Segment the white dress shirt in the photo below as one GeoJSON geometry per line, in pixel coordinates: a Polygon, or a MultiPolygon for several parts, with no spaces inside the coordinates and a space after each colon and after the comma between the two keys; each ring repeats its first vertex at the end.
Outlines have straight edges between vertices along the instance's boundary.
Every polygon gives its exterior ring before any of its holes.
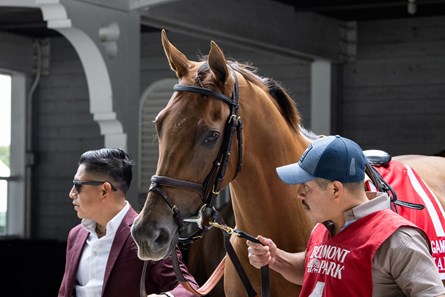
{"type": "Polygon", "coordinates": [[[96,223],[89,219],[83,219],[81,223],[85,230],[86,230],[90,233],[83,250],[77,274],[77,280],[75,288],[77,297],[100,297],[102,292],[103,283],[107,261],[116,232],[130,206],[127,200],[125,207],[111,220],[106,224],[106,234],[99,239],[96,233],[96,223]]]}

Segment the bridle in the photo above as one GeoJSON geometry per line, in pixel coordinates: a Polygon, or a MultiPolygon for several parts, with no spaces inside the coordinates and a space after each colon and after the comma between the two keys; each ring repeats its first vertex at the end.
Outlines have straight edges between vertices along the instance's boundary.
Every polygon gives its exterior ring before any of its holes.
{"type": "MultiPolygon", "coordinates": [[[[227,226],[219,213],[215,210],[214,205],[215,198],[219,194],[225,175],[229,160],[235,132],[237,134],[238,142],[238,156],[236,170],[233,178],[234,180],[242,168],[242,155],[243,151],[242,136],[242,123],[238,114],[239,108],[239,91],[238,80],[235,71],[230,67],[234,80],[234,87],[231,97],[204,87],[198,75],[196,76],[195,80],[199,86],[184,85],[178,84],[174,85],[173,90],[179,92],[189,92],[201,94],[202,96],[216,99],[222,101],[230,107],[230,113],[227,119],[222,143],[219,151],[211,169],[202,184],[198,183],[165,176],[153,175],[151,181],[149,192],[154,192],[160,195],[172,211],[174,218],[179,230],[183,230],[183,221],[194,222],[198,223],[199,229],[191,235],[185,238],[179,238],[179,242],[183,244],[188,244],[202,237],[208,230],[211,226],[204,226],[200,225],[202,212],[206,208],[212,208],[212,214],[213,226],[218,225],[223,232],[224,236],[224,246],[246,290],[249,297],[257,296],[230,242],[230,235],[234,234],[238,236],[255,242],[260,243],[256,238],[242,231],[228,227],[227,226]],[[180,210],[173,202],[161,186],[170,187],[197,192],[201,197],[203,204],[197,215],[198,219],[183,218],[180,210]]],[[[221,277],[223,273],[225,262],[224,257],[209,279],[203,286],[197,289],[193,288],[182,274],[177,257],[172,252],[173,267],[179,282],[187,289],[195,294],[206,295],[214,287],[221,277]]],[[[262,283],[262,296],[267,297],[270,295],[269,284],[269,273],[268,266],[261,267],[262,283]]],[[[145,291],[144,286],[145,264],[141,279],[141,297],[145,291]]]]}
{"type": "MultiPolygon", "coordinates": [[[[153,175],[151,178],[151,183],[149,191],[158,193],[172,210],[175,221],[180,231],[183,227],[183,223],[184,219],[179,208],[172,202],[167,193],[160,188],[160,186],[170,187],[193,191],[198,193],[201,197],[203,203],[203,207],[200,212],[206,207],[213,208],[215,198],[220,192],[228,164],[234,136],[236,132],[238,139],[238,157],[236,171],[233,180],[242,169],[242,154],[243,150],[242,143],[242,124],[238,112],[239,108],[238,99],[238,81],[235,73],[232,69],[234,80],[234,87],[231,98],[222,93],[216,92],[210,89],[203,87],[198,75],[195,79],[200,86],[183,85],[177,84],[172,89],[178,92],[191,92],[196,93],[219,100],[227,104],[230,108],[230,113],[227,119],[222,144],[216,158],[213,163],[213,166],[202,184],[197,183],[165,176],[153,175]]],[[[199,238],[207,231],[207,228],[200,228],[198,231],[186,238],[180,238],[180,242],[186,244],[190,243],[199,238]]]]}

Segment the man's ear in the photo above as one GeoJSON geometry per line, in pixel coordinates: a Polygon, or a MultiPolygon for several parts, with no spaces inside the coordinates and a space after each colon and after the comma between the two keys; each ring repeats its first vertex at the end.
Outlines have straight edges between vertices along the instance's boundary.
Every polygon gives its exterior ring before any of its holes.
{"type": "Polygon", "coordinates": [[[102,197],[104,197],[112,192],[112,188],[110,183],[109,182],[105,182],[102,186],[102,190],[101,188],[102,193],[102,197]]]}
{"type": "Polygon", "coordinates": [[[332,183],[334,194],[337,198],[338,197],[343,194],[344,188],[343,184],[341,182],[337,181],[333,181],[332,183]]]}

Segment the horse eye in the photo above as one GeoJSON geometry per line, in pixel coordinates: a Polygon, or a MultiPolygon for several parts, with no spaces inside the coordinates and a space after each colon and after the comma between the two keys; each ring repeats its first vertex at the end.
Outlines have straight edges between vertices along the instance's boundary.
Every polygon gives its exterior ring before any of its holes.
{"type": "Polygon", "coordinates": [[[220,135],[219,133],[215,131],[211,131],[206,137],[204,140],[204,143],[207,144],[212,144],[214,143],[219,139],[220,135]]]}

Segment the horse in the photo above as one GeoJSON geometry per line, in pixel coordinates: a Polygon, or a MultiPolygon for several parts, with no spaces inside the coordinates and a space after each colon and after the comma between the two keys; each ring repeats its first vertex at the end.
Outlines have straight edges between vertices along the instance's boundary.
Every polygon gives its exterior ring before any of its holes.
{"type": "MultiPolygon", "coordinates": [[[[294,101],[274,79],[260,77],[253,66],[239,63],[234,60],[226,59],[221,49],[215,42],[211,40],[209,54],[198,61],[191,61],[169,41],[164,29],[161,34],[162,45],[170,67],[178,78],[178,85],[174,86],[175,91],[166,106],[156,117],[155,122],[159,143],[159,157],[156,170],[143,207],[132,227],[132,234],[138,247],[138,257],[144,260],[159,260],[170,256],[178,242],[184,218],[195,216],[203,207],[212,204],[212,200],[221,188],[229,187],[236,228],[254,236],[260,234],[270,238],[281,248],[289,252],[298,252],[305,249],[313,224],[296,198],[298,185],[284,185],[276,173],[276,167],[296,162],[314,138],[301,124],[301,116],[294,101]]],[[[445,197],[445,158],[418,156],[405,158],[425,179],[438,197],[445,197]]],[[[248,264],[246,240],[233,234],[229,240],[248,278],[257,292],[261,291],[261,271],[248,264]]],[[[224,291],[226,296],[237,297],[246,295],[245,289],[232,262],[226,260],[224,270],[224,291]]],[[[301,287],[289,282],[276,272],[270,271],[270,296],[298,296],[301,287]]]]}

